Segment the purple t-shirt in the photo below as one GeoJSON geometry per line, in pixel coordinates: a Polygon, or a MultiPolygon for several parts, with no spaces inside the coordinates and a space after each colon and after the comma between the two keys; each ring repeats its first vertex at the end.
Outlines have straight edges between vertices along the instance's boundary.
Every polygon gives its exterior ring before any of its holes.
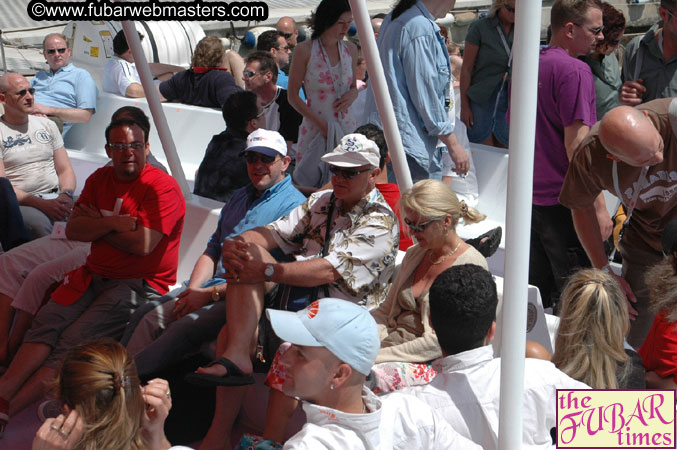
{"type": "Polygon", "coordinates": [[[541,50],[539,64],[537,114],[534,163],[533,205],[550,206],[558,204],[558,199],[569,164],[564,141],[564,128],[571,125],[577,120],[581,120],[585,125],[592,126],[597,120],[594,81],[590,67],[578,59],[572,57],[563,49],[555,46],[541,50]]]}

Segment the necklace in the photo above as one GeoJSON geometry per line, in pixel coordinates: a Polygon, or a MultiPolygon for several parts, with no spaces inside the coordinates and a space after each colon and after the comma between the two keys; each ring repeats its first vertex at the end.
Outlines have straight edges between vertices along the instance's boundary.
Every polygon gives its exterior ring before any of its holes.
{"type": "Polygon", "coordinates": [[[454,255],[460,247],[460,246],[462,242],[461,240],[454,249],[454,250],[440,258],[438,261],[433,261],[432,258],[432,252],[429,253],[429,259],[431,263],[431,265],[438,265],[445,261],[446,259],[447,258],[454,255]]]}

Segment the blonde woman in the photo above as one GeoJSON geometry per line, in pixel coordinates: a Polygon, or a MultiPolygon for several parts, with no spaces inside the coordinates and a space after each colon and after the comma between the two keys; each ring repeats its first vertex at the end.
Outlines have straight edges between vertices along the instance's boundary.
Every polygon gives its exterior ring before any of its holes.
{"type": "Polygon", "coordinates": [[[164,422],[171,407],[171,396],[168,383],[160,379],[151,380],[146,386],[141,387],[133,360],[119,343],[112,340],[99,340],[75,347],[64,359],[54,384],[58,400],[63,403],[63,414],[55,418],[46,420],[38,431],[33,443],[33,449],[71,448],[77,450],[163,450],[171,448],[175,450],[187,447],[171,447],[164,434],[164,422]]]}
{"type": "Polygon", "coordinates": [[[629,319],[626,298],[616,280],[610,275],[598,269],[583,269],[573,274],[567,282],[560,297],[562,306],[552,362],[566,374],[596,389],[633,389],[644,388],[644,371],[638,354],[633,350],[625,346],[625,339],[629,329],[629,319]]]}

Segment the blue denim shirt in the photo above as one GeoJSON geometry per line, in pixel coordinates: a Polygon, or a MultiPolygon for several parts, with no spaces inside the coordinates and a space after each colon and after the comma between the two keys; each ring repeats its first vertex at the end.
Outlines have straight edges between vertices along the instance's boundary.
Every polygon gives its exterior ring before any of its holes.
{"type": "MultiPolygon", "coordinates": [[[[392,22],[391,13],[383,21],[378,41],[378,47],[403,144],[405,152],[412,157],[424,168],[428,168],[430,155],[435,150],[438,136],[453,133],[453,125],[447,114],[451,71],[449,57],[444,40],[433,17],[420,0],[392,22]]],[[[381,125],[372,90],[369,91],[366,103],[365,119],[370,123],[381,125]]]]}
{"type": "Polygon", "coordinates": [[[221,262],[221,254],[222,242],[226,239],[240,234],[250,229],[266,225],[288,214],[299,205],[306,201],[306,197],[295,188],[291,181],[291,176],[286,176],[283,180],[270,188],[257,198],[257,192],[251,184],[237,190],[228,203],[222,208],[217,229],[210,238],[204,253],[219,261],[215,277],[222,276],[224,272],[221,262]]]}

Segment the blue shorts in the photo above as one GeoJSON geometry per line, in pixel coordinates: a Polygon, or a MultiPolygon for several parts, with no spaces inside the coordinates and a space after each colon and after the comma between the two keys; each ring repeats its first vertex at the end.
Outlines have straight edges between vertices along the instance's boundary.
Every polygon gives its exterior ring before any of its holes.
{"type": "Polygon", "coordinates": [[[496,98],[502,85],[498,85],[487,103],[483,105],[469,101],[473,115],[473,126],[467,129],[468,140],[474,143],[483,143],[493,134],[501,144],[507,147],[509,142],[509,127],[506,121],[506,114],[508,106],[507,82],[500,91],[500,97],[498,107],[496,107],[496,98]],[[496,108],[496,113],[494,116],[494,108],[496,108]]]}

